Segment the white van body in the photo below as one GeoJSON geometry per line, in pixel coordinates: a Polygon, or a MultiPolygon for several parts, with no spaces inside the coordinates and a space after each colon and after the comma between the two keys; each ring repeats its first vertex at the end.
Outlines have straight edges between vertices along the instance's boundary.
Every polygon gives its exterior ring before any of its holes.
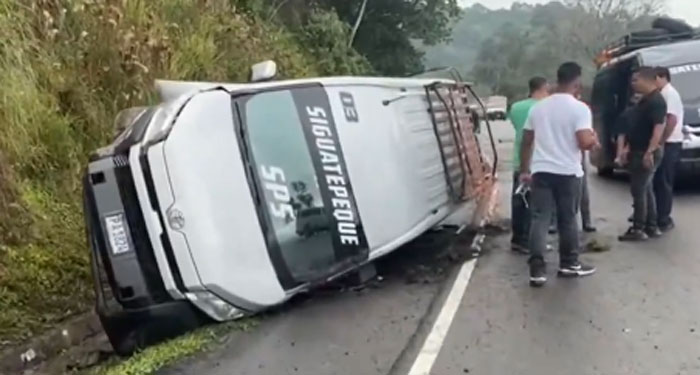
{"type": "Polygon", "coordinates": [[[483,189],[492,186],[495,160],[488,162],[481,153],[469,119],[466,100],[467,86],[450,80],[338,77],[243,84],[159,81],[156,86],[164,102],[141,111],[112,145],[98,151],[91,161],[85,179],[86,214],[98,294],[97,310],[114,347],[122,353],[200,324],[202,315],[218,321],[233,319],[283,303],[293,295],[340,276],[394,250],[444,221],[449,215],[478,197],[491,198],[483,189]],[[325,219],[313,218],[320,212],[326,215],[325,219]],[[299,230],[310,226],[314,233],[299,230]]]}

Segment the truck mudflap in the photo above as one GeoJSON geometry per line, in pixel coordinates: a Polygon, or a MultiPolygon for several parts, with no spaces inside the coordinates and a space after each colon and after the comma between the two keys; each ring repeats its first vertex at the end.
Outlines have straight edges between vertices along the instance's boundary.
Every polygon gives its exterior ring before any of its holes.
{"type": "Polygon", "coordinates": [[[490,122],[485,118],[490,152],[490,157],[484,151],[475,130],[475,125],[472,121],[471,104],[476,101],[483,111],[484,107],[468,83],[449,83],[437,82],[425,88],[434,129],[445,170],[445,176],[450,198],[454,201],[473,201],[475,205],[470,225],[476,228],[484,227],[494,216],[498,199],[497,167],[498,163],[498,156],[490,122]]]}

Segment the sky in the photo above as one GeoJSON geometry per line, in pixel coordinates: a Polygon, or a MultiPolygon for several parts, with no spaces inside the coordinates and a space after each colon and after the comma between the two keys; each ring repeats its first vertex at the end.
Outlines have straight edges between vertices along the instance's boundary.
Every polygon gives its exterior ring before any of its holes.
{"type": "MultiPolygon", "coordinates": [[[[668,13],[673,17],[682,19],[694,26],[700,26],[700,0],[668,0],[668,13]]],[[[458,0],[462,6],[468,6],[478,2],[487,7],[492,9],[505,8],[509,8],[514,1],[512,0],[458,0]]],[[[528,3],[532,4],[549,2],[549,0],[518,0],[518,2],[528,3]]]]}

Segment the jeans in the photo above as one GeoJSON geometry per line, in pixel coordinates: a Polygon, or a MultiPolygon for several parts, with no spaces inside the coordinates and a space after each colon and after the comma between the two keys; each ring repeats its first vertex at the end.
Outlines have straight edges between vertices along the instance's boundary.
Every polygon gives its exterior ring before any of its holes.
{"type": "Polygon", "coordinates": [[[583,228],[592,226],[592,221],[590,207],[590,200],[588,184],[588,173],[587,168],[584,164],[584,175],[581,180],[580,201],[580,207],[581,221],[583,228]]]}
{"type": "MultiPolygon", "coordinates": [[[[586,166],[584,164],[584,175],[581,179],[580,196],[579,205],[577,205],[577,212],[580,212],[582,225],[584,228],[592,226],[592,219],[590,207],[590,198],[588,184],[588,171],[586,166]]],[[[556,228],[557,224],[557,218],[555,212],[552,216],[550,223],[550,228],[556,228]]]]}
{"type": "Polygon", "coordinates": [[[657,150],[654,154],[654,162],[652,168],[646,168],[643,163],[644,152],[631,152],[629,161],[630,181],[634,212],[633,217],[633,228],[642,230],[646,228],[658,228],[656,202],[653,187],[653,178],[663,154],[662,150],[657,150]]]}
{"type": "MultiPolygon", "coordinates": [[[[530,226],[530,211],[525,202],[522,195],[516,195],[515,192],[520,183],[519,176],[520,178],[519,172],[513,172],[513,186],[511,200],[512,232],[512,236],[511,243],[527,248],[528,246],[530,226]]],[[[530,197],[530,193],[529,192],[524,196],[529,205],[530,197]]]]}
{"type": "Polygon", "coordinates": [[[547,244],[548,229],[553,214],[556,213],[559,238],[560,265],[564,267],[578,263],[579,243],[576,215],[580,197],[581,179],[572,175],[562,175],[547,173],[535,173],[533,177],[531,192],[531,223],[529,248],[531,252],[530,264],[544,264],[544,255],[547,244]]]}
{"type": "Polygon", "coordinates": [[[676,169],[678,163],[680,159],[682,148],[682,143],[667,143],[664,147],[663,156],[659,166],[654,176],[653,187],[655,195],[659,226],[667,226],[672,224],[671,212],[672,212],[673,197],[676,169]]]}

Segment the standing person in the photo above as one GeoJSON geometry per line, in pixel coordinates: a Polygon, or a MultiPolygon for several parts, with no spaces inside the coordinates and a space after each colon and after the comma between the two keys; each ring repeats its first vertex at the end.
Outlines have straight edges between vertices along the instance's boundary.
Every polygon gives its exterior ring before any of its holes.
{"type": "Polygon", "coordinates": [[[589,108],[575,98],[581,92],[581,79],[582,69],[578,64],[570,62],[561,65],[557,72],[557,87],[556,92],[536,105],[532,110],[526,123],[521,152],[521,181],[531,185],[531,212],[532,218],[530,236],[530,285],[537,287],[544,285],[547,280],[546,265],[544,257],[547,241],[548,229],[552,214],[556,211],[559,236],[560,265],[558,275],[562,277],[575,277],[592,275],[596,271],[594,267],[582,264],[578,259],[579,243],[576,215],[583,173],[581,152],[592,149],[598,144],[596,135],[592,127],[592,116],[589,108]]]}
{"type": "Polygon", "coordinates": [[[618,136],[618,142],[617,163],[621,165],[629,164],[631,192],[634,205],[633,224],[626,233],[619,237],[619,241],[644,241],[650,237],[657,237],[661,235],[657,223],[657,215],[655,198],[652,184],[655,171],[662,157],[662,145],[667,109],[666,103],[656,84],[656,69],[648,67],[643,67],[633,74],[632,83],[634,90],[643,96],[631,114],[632,121],[624,132],[618,136]]]}
{"type": "Polygon", "coordinates": [[[529,201],[529,192],[524,195],[515,194],[516,190],[520,183],[520,152],[524,127],[526,121],[532,107],[539,101],[549,95],[549,87],[546,79],[542,77],[534,77],[529,80],[529,95],[527,99],[514,103],[511,108],[508,114],[508,118],[511,122],[515,131],[515,136],[513,160],[513,193],[511,201],[512,230],[513,234],[511,241],[511,250],[524,254],[529,254],[529,248],[528,244],[530,225],[530,214],[526,201],[529,201]]]}
{"type": "Polygon", "coordinates": [[[680,94],[671,84],[671,77],[669,69],[664,67],[657,67],[656,72],[656,80],[657,86],[667,105],[666,124],[662,140],[663,150],[663,156],[659,166],[654,176],[653,186],[657,208],[659,229],[663,232],[673,229],[675,225],[671,216],[672,209],[676,167],[681,155],[683,138],[684,109],[680,94]]]}

